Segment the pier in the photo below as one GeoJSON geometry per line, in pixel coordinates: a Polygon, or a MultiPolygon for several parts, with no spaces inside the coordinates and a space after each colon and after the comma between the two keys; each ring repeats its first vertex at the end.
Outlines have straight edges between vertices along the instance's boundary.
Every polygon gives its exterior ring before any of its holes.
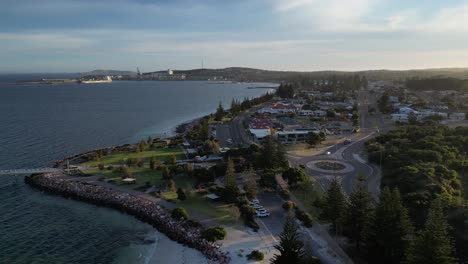
{"type": "Polygon", "coordinates": [[[27,174],[46,173],[56,173],[61,171],[60,169],[52,168],[35,168],[31,169],[14,169],[4,170],[0,170],[0,175],[12,175],[27,174]]]}

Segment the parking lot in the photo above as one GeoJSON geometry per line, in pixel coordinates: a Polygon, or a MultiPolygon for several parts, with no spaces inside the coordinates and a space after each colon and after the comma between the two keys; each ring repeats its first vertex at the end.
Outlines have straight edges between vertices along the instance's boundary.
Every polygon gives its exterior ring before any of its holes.
{"type": "Polygon", "coordinates": [[[257,218],[257,222],[259,223],[261,229],[265,229],[266,232],[271,234],[277,239],[283,228],[284,222],[286,218],[286,213],[282,206],[283,200],[275,193],[269,193],[263,192],[265,193],[260,193],[257,197],[260,203],[259,204],[263,206],[270,214],[268,217],[257,218]]]}

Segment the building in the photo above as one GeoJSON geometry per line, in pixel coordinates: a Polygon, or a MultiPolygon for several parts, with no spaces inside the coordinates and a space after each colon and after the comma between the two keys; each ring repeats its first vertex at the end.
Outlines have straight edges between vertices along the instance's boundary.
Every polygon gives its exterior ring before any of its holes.
{"type": "Polygon", "coordinates": [[[464,113],[451,113],[449,117],[452,120],[462,120],[466,119],[466,114],[464,113]]]}
{"type": "Polygon", "coordinates": [[[312,110],[300,110],[298,113],[299,116],[309,116],[314,115],[314,111],[312,110]]]}
{"type": "Polygon", "coordinates": [[[404,114],[398,113],[400,114],[391,114],[392,120],[396,122],[397,121],[403,122],[407,122],[408,120],[409,115],[408,114],[404,114]]]}
{"type": "Polygon", "coordinates": [[[405,106],[404,107],[400,107],[399,110],[399,114],[407,114],[405,115],[411,114],[415,114],[418,112],[413,109],[409,107],[405,106]]]}
{"type": "Polygon", "coordinates": [[[262,122],[258,120],[257,120],[250,124],[249,129],[250,134],[252,135],[255,140],[256,141],[260,143],[263,142],[264,138],[271,135],[271,129],[269,125],[265,122],[262,122]]]}
{"type": "Polygon", "coordinates": [[[302,143],[306,142],[308,131],[300,131],[294,130],[292,131],[280,131],[275,134],[276,139],[282,143],[283,144],[295,144],[302,143]]]}

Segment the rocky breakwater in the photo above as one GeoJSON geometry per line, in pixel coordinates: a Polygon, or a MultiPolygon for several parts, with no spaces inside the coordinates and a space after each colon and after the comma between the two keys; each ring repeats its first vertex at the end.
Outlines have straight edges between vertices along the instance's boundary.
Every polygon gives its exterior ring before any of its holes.
{"type": "Polygon", "coordinates": [[[78,200],[89,202],[97,205],[109,207],[134,216],[142,221],[152,225],[159,231],[163,233],[171,239],[184,245],[198,250],[209,259],[221,263],[229,263],[230,258],[216,246],[201,237],[200,233],[201,229],[197,227],[193,227],[189,225],[184,221],[179,221],[172,219],[169,213],[155,202],[130,194],[121,192],[105,187],[84,182],[76,181],[65,179],[53,174],[35,174],[25,178],[25,182],[31,186],[47,192],[60,195],[78,200]]]}

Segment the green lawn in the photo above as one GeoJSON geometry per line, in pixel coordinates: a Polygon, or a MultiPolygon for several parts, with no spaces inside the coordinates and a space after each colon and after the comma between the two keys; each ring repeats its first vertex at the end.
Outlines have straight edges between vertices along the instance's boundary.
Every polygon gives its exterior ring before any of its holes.
{"type": "Polygon", "coordinates": [[[120,165],[125,160],[129,158],[143,158],[146,164],[153,155],[157,159],[163,161],[169,160],[174,154],[177,159],[182,159],[185,157],[181,149],[177,148],[163,148],[161,149],[149,149],[145,151],[141,152],[133,152],[113,153],[109,155],[105,156],[99,161],[91,161],[86,163],[87,166],[92,167],[96,167],[100,164],[106,165],[120,165]]]}
{"type": "MultiPolygon", "coordinates": [[[[115,184],[122,185],[120,173],[108,169],[100,170],[98,168],[98,164],[102,164],[105,166],[113,166],[118,167],[125,163],[125,160],[129,158],[143,158],[145,163],[143,167],[131,166],[129,168],[132,173],[132,177],[136,179],[136,184],[126,185],[132,189],[139,189],[145,186],[147,181],[152,185],[159,186],[162,182],[162,176],[160,171],[155,170],[153,171],[149,169],[149,159],[154,156],[157,160],[164,161],[169,160],[172,156],[176,156],[177,159],[182,159],[185,157],[181,149],[177,148],[164,148],[162,149],[151,149],[141,152],[133,152],[115,153],[104,156],[100,161],[91,161],[84,164],[82,166],[89,168],[84,170],[85,173],[95,175],[103,175],[109,180],[113,180],[115,184]]],[[[185,186],[185,184],[193,184],[193,180],[185,175],[176,175],[174,179],[177,185],[185,186]]]]}
{"type": "Polygon", "coordinates": [[[205,197],[198,194],[195,194],[184,201],[177,201],[178,206],[186,208],[190,210],[204,215],[211,218],[216,221],[222,224],[231,226],[238,224],[239,220],[236,212],[235,205],[231,205],[221,204],[218,202],[208,201],[205,197]]]}

